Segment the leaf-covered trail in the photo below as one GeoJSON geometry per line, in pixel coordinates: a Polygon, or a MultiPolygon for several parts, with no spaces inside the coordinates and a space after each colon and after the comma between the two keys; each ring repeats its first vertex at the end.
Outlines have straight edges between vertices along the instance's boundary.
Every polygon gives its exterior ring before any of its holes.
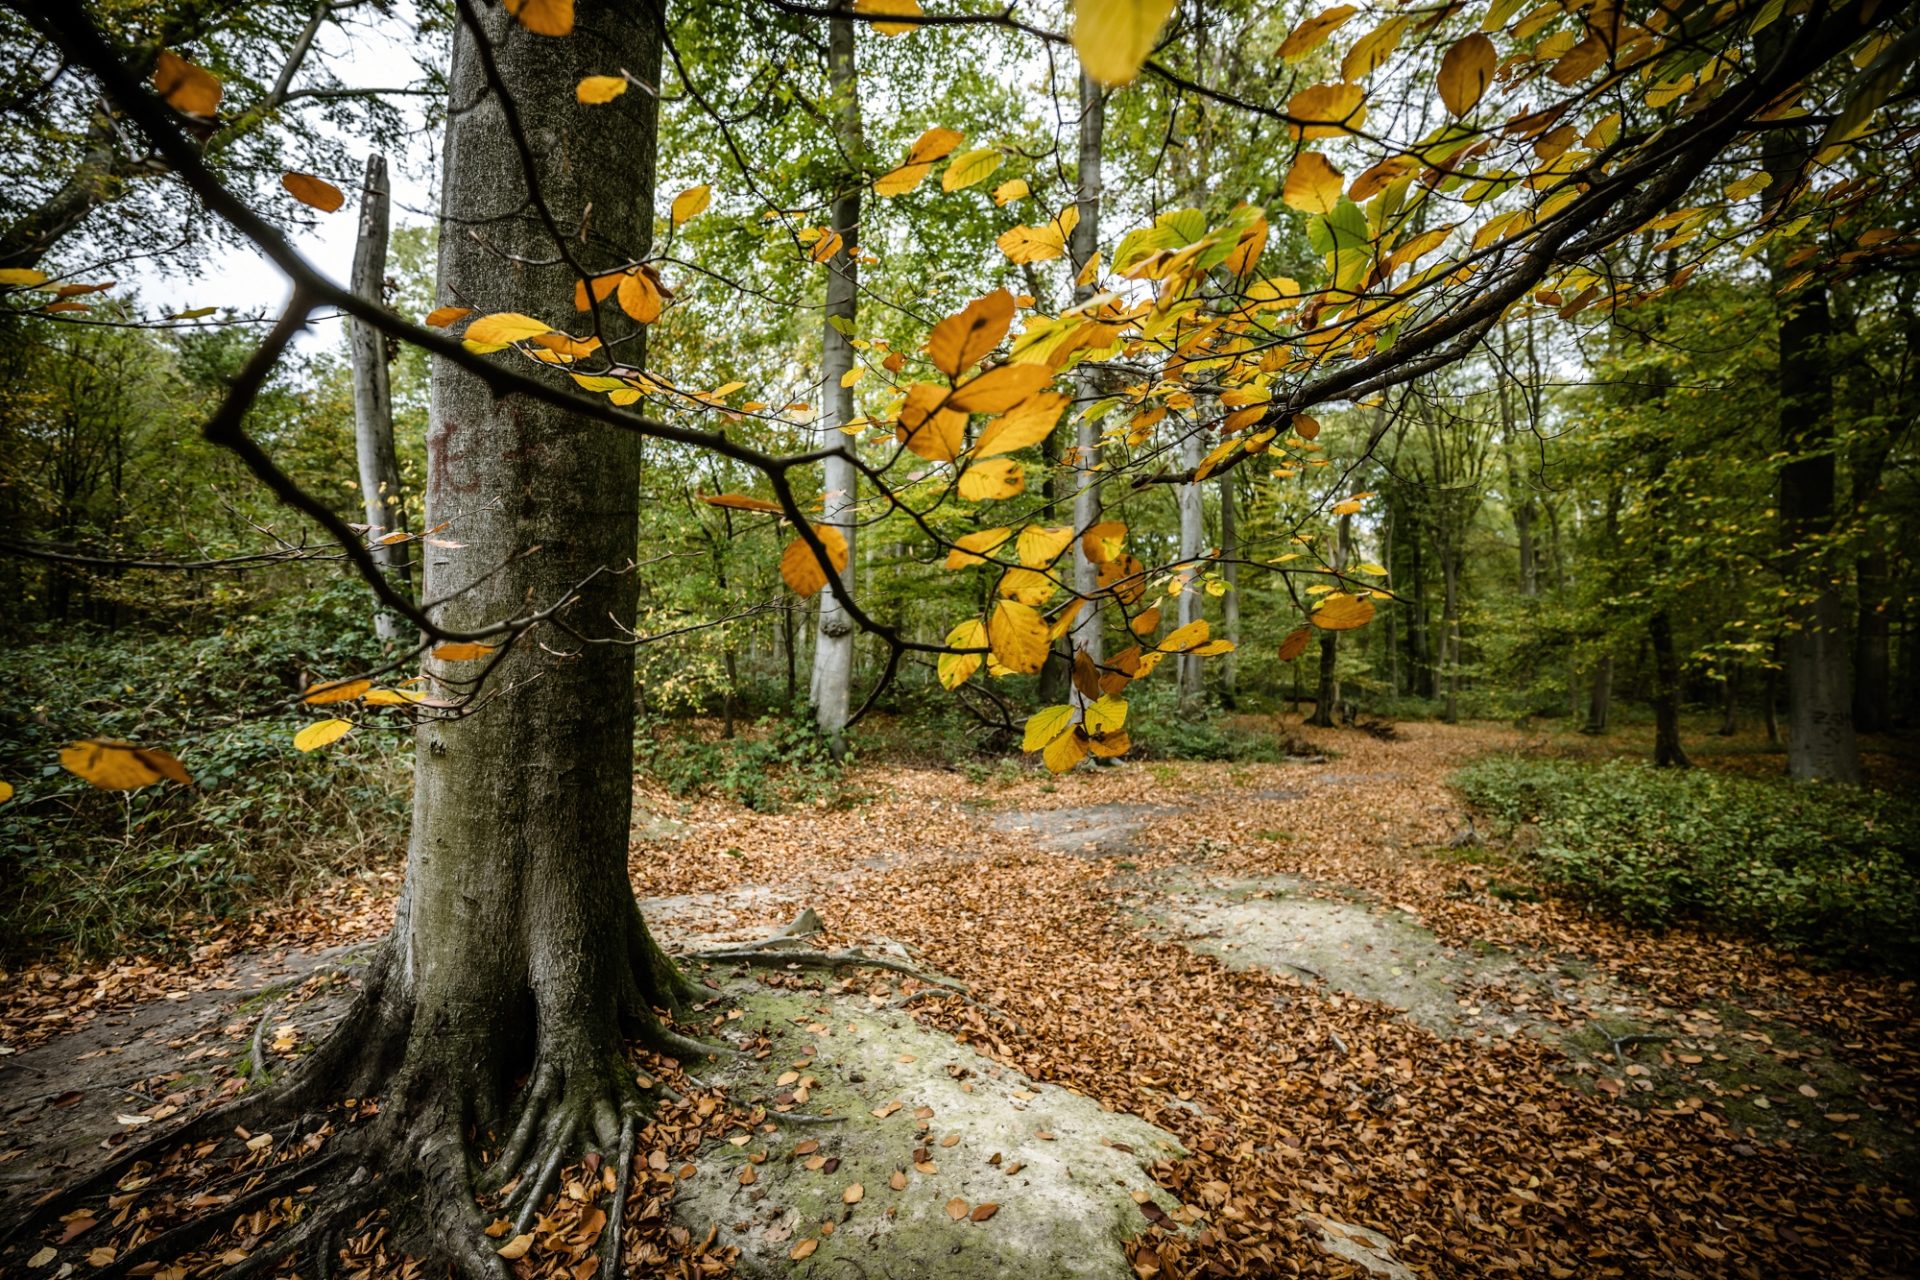
{"type": "MultiPolygon", "coordinates": [[[[1130,1254],[1139,1275],[1356,1274],[1322,1245],[1326,1222],[1378,1231],[1400,1266],[1431,1276],[1881,1276],[1913,1273],[1920,1236],[1909,1189],[1920,1069],[1911,983],[1805,971],[1760,949],[1681,930],[1658,938],[1496,892],[1521,869],[1447,848],[1465,821],[1445,776],[1475,752],[1536,746],[1507,730],[1409,725],[1392,741],[1329,733],[1332,762],[1262,765],[1133,763],[1056,779],[1003,773],[982,783],[945,770],[861,766],[849,806],[762,815],[718,800],[680,801],[644,788],[630,866],[651,918],[676,948],[762,935],[806,904],[825,918],[829,945],[900,942],[924,965],[969,982],[977,1002],[920,998],[912,1010],[994,1058],[1171,1130],[1193,1153],[1156,1174],[1200,1219],[1190,1231],[1144,1209],[1130,1254]],[[1382,965],[1358,920],[1386,938],[1424,940],[1423,960],[1448,971],[1438,1015],[1420,1020],[1356,995],[1355,968],[1382,965]],[[1270,945],[1339,916],[1358,966],[1270,945]],[[1644,1032],[1615,1062],[1606,1036],[1644,1032]]],[[[49,1154],[48,1136],[83,1110],[183,1111],[241,1084],[230,1072],[263,1019],[240,999],[254,953],[378,938],[390,921],[397,868],[212,935],[177,965],[126,958],[85,974],[21,973],[0,998],[7,1049],[42,1048],[0,1062],[60,1065],[83,1050],[97,1096],[69,1113],[51,1105],[11,1117],[0,1155],[34,1165],[49,1154]],[[111,1056],[107,1042],[129,1036],[158,999],[214,1018],[169,1064],[111,1056]]],[[[319,1002],[294,1017],[296,1046],[321,1030],[319,1002]]],[[[655,1263],[698,1238],[654,1231],[655,1263]]],[[[682,1134],[691,1160],[702,1128],[682,1134]]]]}
{"type": "MultiPolygon", "coordinates": [[[[1004,1017],[962,1002],[922,1001],[922,1015],[969,1039],[985,1053],[1169,1128],[1196,1153],[1161,1170],[1163,1183],[1206,1216],[1194,1235],[1144,1220],[1132,1254],[1139,1274],[1342,1274],[1315,1242],[1312,1214],[1381,1231],[1403,1264],[1429,1275],[1885,1275],[1906,1273],[1920,1254],[1920,1230],[1908,1192],[1864,1150],[1851,1172],[1742,1128],[1735,1092],[1709,1070],[1724,1037],[1786,1045],[1788,1030],[1818,1035],[1861,1073],[1883,1129],[1913,1133],[1916,1061],[1910,988],[1889,980],[1808,973],[1752,948],[1683,931],[1657,938],[1584,920],[1554,905],[1507,901],[1473,889],[1474,868],[1440,854],[1463,820],[1444,776],[1473,752],[1522,743],[1504,731],[1410,726],[1392,743],[1341,733],[1332,765],[1138,765],[982,789],[942,772],[873,770],[873,800],[845,811],[762,815],[708,805],[673,838],[641,840],[633,867],[642,894],[730,893],[741,933],[758,932],[802,900],[820,910],[838,943],[890,938],[966,982],[1004,1017]],[[1284,873],[1369,894],[1460,947],[1482,940],[1577,961],[1633,997],[1635,1017],[1672,1024],[1634,1063],[1609,1072],[1524,1035],[1448,1039],[1299,972],[1230,967],[1136,921],[1140,885],[1173,868],[1258,877],[1284,873]],[[1755,1020],[1735,1031],[1724,1019],[1736,1007],[1755,1020]],[[747,885],[774,886],[774,897],[740,897],[747,885]],[[1647,1091],[1650,1106],[1614,1098],[1647,1091]]],[[[1778,1049],[1777,1072],[1750,1090],[1760,1107],[1818,1064],[1802,1049],[1778,1049]]],[[[1595,1012],[1571,997],[1547,1014],[1576,1032],[1595,1012]]],[[[1526,991],[1462,993],[1474,1012],[1526,991]]],[[[1846,1110],[1821,1121],[1848,1139],[1846,1110]]]]}

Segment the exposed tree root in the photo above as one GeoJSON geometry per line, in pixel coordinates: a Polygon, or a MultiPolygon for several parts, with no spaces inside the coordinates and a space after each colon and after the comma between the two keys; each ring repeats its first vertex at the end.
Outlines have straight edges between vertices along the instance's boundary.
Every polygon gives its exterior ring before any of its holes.
{"type": "Polygon", "coordinates": [[[1004,1021],[1016,1032],[1022,1031],[1021,1024],[1003,1010],[994,1005],[977,999],[961,990],[940,986],[920,989],[906,994],[893,1002],[893,1008],[906,1008],[923,999],[932,998],[959,1000],[1004,1021]]]}
{"type": "Polygon", "coordinates": [[[774,968],[790,966],[836,970],[851,967],[866,967],[900,973],[933,986],[964,992],[967,988],[962,984],[938,977],[906,963],[872,955],[857,949],[835,952],[775,949],[765,950],[748,947],[730,947],[691,953],[684,958],[703,962],[731,963],[774,968]]]}
{"type": "MultiPolygon", "coordinates": [[[[304,1274],[324,1274],[337,1247],[370,1209],[385,1207],[394,1245],[469,1280],[511,1280],[481,1201],[492,1196],[516,1236],[530,1231],[564,1167],[591,1151],[618,1156],[600,1275],[609,1280],[618,1274],[621,1229],[638,1126],[652,1108],[625,1054],[633,1044],[686,1063],[737,1052],[675,1031],[654,1008],[688,1008],[703,992],[654,946],[641,927],[629,948],[622,990],[595,1015],[591,1010],[528,1008],[532,1064],[517,1066],[514,1052],[447,1037],[444,1017],[418,1011],[392,946],[364,971],[361,988],[329,1037],[272,1081],[131,1149],[46,1203],[12,1234],[31,1250],[77,1202],[112,1194],[133,1170],[165,1181],[187,1169],[174,1154],[194,1144],[271,1132],[286,1151],[342,1097],[365,1099],[317,1153],[236,1172],[221,1181],[240,1190],[233,1200],[141,1238],[115,1262],[118,1269],[186,1262],[190,1271],[223,1280],[247,1280],[293,1264],[304,1274]],[[264,1238],[246,1242],[247,1257],[222,1268],[214,1261],[235,1229],[258,1231],[263,1209],[280,1222],[264,1238]],[[526,1085],[516,1090],[512,1082],[524,1068],[526,1085]]],[[[277,1000],[263,1014],[252,1040],[258,1046],[277,1000]]],[[[252,1051],[255,1078],[264,1078],[264,1050],[252,1051]]]]}

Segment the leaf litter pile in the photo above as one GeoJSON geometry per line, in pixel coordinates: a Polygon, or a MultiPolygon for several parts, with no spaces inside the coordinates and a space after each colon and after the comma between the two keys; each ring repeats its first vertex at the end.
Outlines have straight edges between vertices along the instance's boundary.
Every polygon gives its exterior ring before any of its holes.
{"type": "MultiPolygon", "coordinates": [[[[869,798],[845,808],[761,814],[715,799],[685,804],[643,788],[641,809],[678,816],[670,831],[642,820],[630,865],[664,938],[759,938],[808,905],[826,922],[825,948],[897,944],[917,965],[967,984],[965,997],[904,978],[764,972],[769,984],[914,996],[909,1009],[990,1060],[1168,1129],[1191,1154],[1153,1166],[1176,1211],[1145,1195],[1127,1259],[1139,1277],[1368,1274],[1351,1256],[1377,1256],[1378,1274],[1574,1276],[1880,1276],[1912,1273],[1920,1249],[1908,1164],[1886,1138],[1913,1143],[1920,1091],[1911,982],[1808,970],[1764,948],[1683,929],[1655,936],[1589,919],[1557,903],[1488,893],[1485,874],[1443,854],[1465,819],[1444,777],[1475,753],[1523,745],[1512,731],[1412,725],[1387,742],[1352,733],[1325,735],[1334,763],[1147,765],[973,784],[952,771],[864,766],[855,780],[869,798]],[[1144,922],[1160,876],[1276,877],[1413,921],[1450,947],[1503,947],[1534,968],[1572,959],[1610,984],[1604,1009],[1586,1003],[1592,988],[1496,982],[1458,994],[1489,1034],[1441,1034],[1299,966],[1230,963],[1144,922]],[[1511,1028],[1515,1021],[1607,1030],[1628,1005],[1645,1028],[1595,1055],[1511,1028]],[[1046,817],[1097,810],[1124,815],[1125,838],[1078,845],[1046,817]],[[1714,1070],[1737,1041],[1771,1068],[1748,1082],[1714,1070]],[[1844,1069],[1856,1096],[1832,1100],[1818,1067],[1844,1069]]],[[[274,1164],[321,1160],[332,1128],[360,1122],[379,1101],[344,1099],[318,1131],[177,1150],[59,1228],[60,1258],[179,1278],[270,1251],[274,1229],[298,1213],[297,1195],[257,1196],[274,1164]],[[231,1213],[231,1227],[178,1261],[137,1257],[142,1238],[209,1205],[231,1213]]],[[[142,1001],[233,985],[222,962],[252,947],[314,947],[379,936],[398,877],[346,882],[319,899],[208,935],[188,965],[129,958],[85,975],[13,974],[4,994],[5,1049],[15,1052],[142,1001]]],[[[725,1276],[740,1254],[722,1228],[697,1235],[670,1218],[674,1189],[718,1143],[739,1146],[776,1131],[763,1106],[703,1085],[667,1059],[635,1059],[643,1083],[660,1087],[654,1121],[636,1135],[622,1259],[639,1274],[725,1276]]],[[[587,1278],[596,1268],[617,1159],[589,1157],[526,1225],[495,1217],[489,1230],[518,1275],[587,1278]]],[[[339,1241],[340,1274],[411,1275],[376,1216],[339,1241]]],[[[237,1075],[196,1090],[177,1072],[149,1083],[175,1111],[240,1087],[237,1075]]],[[[871,1195],[849,1192],[842,1215],[880,1212],[871,1195]]],[[[223,1027],[244,1057],[252,1018],[223,1027]]],[[[695,1032],[710,1034],[728,1018],[719,999],[695,1032]]],[[[298,1032],[267,1041],[266,1058],[293,1047],[298,1032]]],[[[804,1275],[810,1234],[788,1256],[804,1275]]],[[[300,1020],[299,993],[275,1019],[300,1020]]]]}

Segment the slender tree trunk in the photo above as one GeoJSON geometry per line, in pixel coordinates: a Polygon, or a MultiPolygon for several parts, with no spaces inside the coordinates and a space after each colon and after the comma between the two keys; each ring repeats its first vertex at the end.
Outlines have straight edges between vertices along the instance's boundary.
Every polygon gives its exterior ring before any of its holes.
{"type": "Polygon", "coordinates": [[[1408,653],[1412,691],[1417,697],[1432,698],[1436,691],[1434,668],[1431,655],[1428,609],[1422,552],[1423,541],[1419,521],[1414,519],[1407,522],[1412,604],[1408,622],[1408,653]]]}
{"type": "Polygon", "coordinates": [[[1606,654],[1596,663],[1590,688],[1587,717],[1583,732],[1594,735],[1604,734],[1609,730],[1614,664],[1612,654],[1606,654]]]}
{"type": "MultiPolygon", "coordinates": [[[[1184,572],[1197,575],[1204,552],[1203,485],[1196,482],[1175,486],[1179,520],[1179,556],[1184,572]]],[[[1183,653],[1176,660],[1180,709],[1187,716],[1199,715],[1204,699],[1202,659],[1183,653]]],[[[1178,624],[1184,627],[1202,617],[1204,594],[1190,581],[1178,599],[1178,624]]],[[[1206,444],[1201,432],[1196,425],[1182,442],[1182,465],[1189,473],[1204,460],[1206,444]]]]}
{"type": "Polygon", "coordinates": [[[1764,723],[1768,744],[1778,746],[1781,740],[1777,712],[1783,644],[1777,636],[1773,642],[1770,660],[1764,672],[1762,703],[1764,723]]]}
{"type": "Polygon", "coordinates": [[[1669,613],[1664,606],[1655,609],[1649,619],[1649,637],[1654,659],[1654,705],[1656,720],[1654,759],[1656,767],[1688,768],[1691,764],[1681,744],[1679,722],[1680,673],[1669,613]]]}
{"type": "Polygon", "coordinates": [[[1443,545],[1441,549],[1443,580],[1442,646],[1441,662],[1444,671],[1445,691],[1444,723],[1458,723],[1459,705],[1459,682],[1461,659],[1461,641],[1459,617],[1459,550],[1451,545],[1443,545]]]}
{"type": "Polygon", "coordinates": [[[1738,678],[1740,668],[1731,665],[1722,680],[1722,722],[1718,732],[1718,736],[1732,736],[1738,732],[1738,678]]]}
{"type": "MultiPolygon", "coordinates": [[[[1325,629],[1319,636],[1319,664],[1316,708],[1309,722],[1315,726],[1330,728],[1338,723],[1337,706],[1340,695],[1337,667],[1339,632],[1325,629]]],[[[1349,552],[1351,516],[1340,516],[1333,567],[1336,572],[1344,571],[1349,552]]]]}
{"type": "Polygon", "coordinates": [[[1884,546],[1874,546],[1856,558],[1856,585],[1859,599],[1854,642],[1854,719],[1857,732],[1881,733],[1890,728],[1893,700],[1891,646],[1891,617],[1893,578],[1890,555],[1884,546]]]}
{"type": "MultiPolygon", "coordinates": [[[[355,418],[355,441],[364,512],[375,554],[397,587],[412,595],[411,556],[406,542],[385,543],[385,535],[407,533],[407,520],[394,443],[389,371],[384,338],[376,329],[354,318],[348,322],[355,418]]],[[[360,220],[350,283],[354,293],[377,303],[384,302],[384,283],[389,234],[389,189],[385,157],[377,154],[368,157],[362,192],[360,220]]],[[[401,619],[385,610],[376,609],[376,632],[383,642],[398,639],[405,629],[401,619]]]]}
{"type": "MultiPolygon", "coordinates": [[[[1086,654],[1097,665],[1104,662],[1103,632],[1098,607],[1098,566],[1087,556],[1082,535],[1102,518],[1099,479],[1099,421],[1082,416],[1078,418],[1073,463],[1074,497],[1074,590],[1086,602],[1070,630],[1071,647],[1086,654]]],[[[1095,296],[1095,282],[1078,283],[1078,275],[1098,250],[1100,214],[1103,191],[1102,154],[1106,104],[1103,88],[1083,71],[1080,77],[1080,106],[1077,187],[1078,220],[1071,237],[1069,260],[1077,279],[1072,293],[1076,304],[1095,296]]],[[[1090,402],[1100,394],[1099,373],[1091,365],[1081,365],[1077,375],[1079,397],[1090,402]]],[[[1076,691],[1076,701],[1084,701],[1076,691]]]]}
{"type": "MultiPolygon", "coordinates": [[[[840,448],[824,461],[824,524],[838,528],[847,545],[849,587],[857,560],[855,513],[858,475],[851,456],[852,444],[838,429],[854,417],[852,388],[842,385],[843,376],[853,368],[855,355],[851,340],[857,316],[857,263],[862,184],[857,175],[846,175],[832,206],[832,230],[843,239],[843,247],[828,263],[826,311],[823,332],[823,434],[840,448]]],[[[844,733],[849,714],[856,627],[831,590],[821,595],[812,685],[817,722],[836,758],[845,753],[844,733]]],[[[829,21],[829,58],[838,140],[843,153],[856,163],[864,149],[856,67],[854,23],[848,18],[835,18],[829,21]]]]}
{"type": "MultiPolygon", "coordinates": [[[[1237,646],[1240,638],[1237,506],[1235,475],[1229,473],[1220,479],[1220,516],[1222,571],[1227,590],[1222,598],[1222,636],[1237,646]]],[[[1235,707],[1237,695],[1237,654],[1230,651],[1220,658],[1220,686],[1223,706],[1230,710],[1235,707]]]]}

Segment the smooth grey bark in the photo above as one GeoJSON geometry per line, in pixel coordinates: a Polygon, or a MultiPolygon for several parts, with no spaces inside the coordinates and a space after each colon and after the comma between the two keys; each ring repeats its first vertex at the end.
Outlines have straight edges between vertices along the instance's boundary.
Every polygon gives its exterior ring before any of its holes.
{"type": "MultiPolygon", "coordinates": [[[[483,661],[427,663],[438,692],[462,692],[481,674],[493,700],[464,718],[425,720],[417,731],[412,838],[398,933],[397,993],[411,1014],[406,1060],[440,1073],[433,1090],[452,1091],[482,1133],[503,1116],[501,1095],[523,1071],[536,1109],[553,1090],[564,1144],[579,1133],[613,1143],[619,1104],[633,1089],[622,1055],[622,1030],[654,1026],[652,1008],[675,995],[670,968],[648,938],[626,874],[632,798],[634,656],[621,631],[635,620],[641,437],[579,420],[555,407],[497,396],[477,377],[440,358],[433,362],[426,522],[450,522],[452,546],[425,556],[424,592],[440,625],[463,630],[559,605],[574,636],[547,627],[483,661]]],[[[652,235],[656,104],[652,94],[631,92],[604,106],[577,105],[573,88],[584,75],[618,66],[657,83],[659,30],[647,7],[580,0],[575,34],[562,40],[532,35],[499,8],[472,9],[529,134],[533,192],[471,29],[463,21],[454,37],[441,218],[461,232],[440,237],[438,295],[489,312],[511,311],[569,319],[576,268],[595,274],[647,256],[652,235]],[[566,241],[560,249],[530,202],[542,198],[566,241]]],[[[597,318],[610,350],[628,365],[643,361],[643,334],[616,306],[600,305],[597,318]]]]}
{"type": "MultiPolygon", "coordinates": [[[[398,589],[412,595],[411,558],[407,542],[388,544],[382,540],[388,534],[407,532],[407,519],[395,449],[388,361],[384,337],[369,324],[349,318],[348,329],[355,417],[355,441],[363,509],[374,554],[398,589]]],[[[356,294],[377,303],[383,302],[389,234],[389,187],[385,157],[377,154],[368,156],[350,286],[356,294]]],[[[376,632],[383,642],[399,639],[405,629],[401,619],[386,609],[376,609],[376,632]]]]}
{"type": "MultiPolygon", "coordinates": [[[[1202,483],[1195,482],[1175,486],[1179,521],[1179,555],[1183,571],[1197,577],[1205,550],[1203,517],[1204,491],[1202,483]]],[[[1184,652],[1177,659],[1177,680],[1180,708],[1187,715],[1199,714],[1203,703],[1203,659],[1184,652]]],[[[1183,627],[1202,618],[1204,597],[1194,581],[1189,581],[1178,598],[1178,624],[1183,627]]],[[[1205,459],[1206,445],[1200,426],[1196,423],[1189,429],[1182,442],[1182,466],[1190,474],[1205,459]]]]}
{"type": "MultiPolygon", "coordinates": [[[[1104,662],[1103,630],[1098,608],[1098,567],[1085,552],[1083,534],[1102,517],[1099,477],[1100,423],[1082,416],[1077,421],[1073,462],[1075,534],[1073,580],[1076,594],[1085,601],[1069,632],[1072,650],[1084,653],[1097,665],[1104,662]]],[[[1077,186],[1079,219],[1071,235],[1069,261],[1076,280],[1072,295],[1076,305],[1094,297],[1094,283],[1078,284],[1078,274],[1098,250],[1100,211],[1103,191],[1102,154],[1106,104],[1104,90],[1083,71],[1080,77],[1080,107],[1077,186]]],[[[1099,374],[1085,363],[1076,371],[1077,397],[1091,403],[1100,393],[1099,374]]],[[[1075,702],[1085,700],[1076,690],[1075,702]]]]}
{"type": "MultiPolygon", "coordinates": [[[[846,175],[832,205],[831,227],[843,240],[843,246],[828,263],[823,350],[822,433],[839,448],[823,462],[823,524],[838,529],[846,544],[848,556],[845,579],[850,589],[856,564],[855,506],[858,474],[850,453],[853,445],[838,428],[853,418],[853,389],[841,385],[842,377],[853,368],[855,355],[851,340],[857,313],[857,262],[862,182],[859,172],[846,175]]],[[[817,724],[836,758],[844,754],[857,628],[832,589],[821,594],[811,688],[817,724]]],[[[830,87],[836,106],[836,137],[844,154],[856,165],[863,149],[853,21],[837,17],[829,22],[830,87]]]]}

